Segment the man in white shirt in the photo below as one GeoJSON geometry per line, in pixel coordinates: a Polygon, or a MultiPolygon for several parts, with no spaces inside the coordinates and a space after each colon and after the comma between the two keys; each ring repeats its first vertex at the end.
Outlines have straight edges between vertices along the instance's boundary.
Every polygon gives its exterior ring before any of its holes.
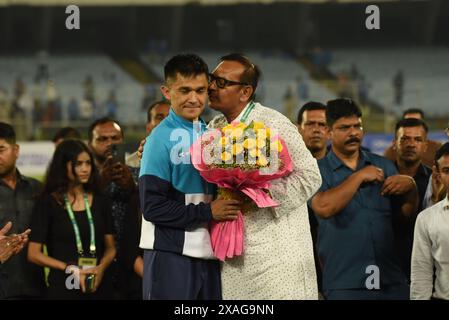
{"type": "MultiPolygon", "coordinates": [[[[416,223],[415,228],[411,267],[411,299],[440,299],[449,300],[449,206],[448,193],[444,199],[433,206],[425,210],[419,214],[416,223]]],[[[449,142],[447,142],[436,152],[435,159],[437,174],[438,178],[448,191],[449,189],[449,142]]]]}
{"type": "MultiPolygon", "coordinates": [[[[446,191],[442,184],[436,178],[435,165],[433,165],[433,173],[430,179],[429,180],[424,198],[423,203],[423,208],[427,208],[442,200],[446,193],[446,191]]],[[[444,131],[449,139],[449,122],[447,126],[444,131]]]]}

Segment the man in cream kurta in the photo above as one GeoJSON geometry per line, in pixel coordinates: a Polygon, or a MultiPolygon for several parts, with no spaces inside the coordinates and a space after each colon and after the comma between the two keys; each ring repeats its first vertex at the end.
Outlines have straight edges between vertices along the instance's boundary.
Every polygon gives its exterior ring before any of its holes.
{"type": "Polygon", "coordinates": [[[307,200],[312,197],[321,185],[321,178],[316,161],[309,152],[296,128],[285,116],[274,110],[253,102],[254,94],[259,74],[258,68],[244,56],[233,54],[224,57],[211,76],[209,91],[210,107],[224,114],[211,120],[210,127],[220,128],[235,120],[248,124],[253,120],[262,122],[268,127],[278,132],[286,144],[294,164],[294,171],[286,177],[272,181],[271,196],[279,203],[279,207],[262,209],[244,214],[245,230],[245,248],[243,256],[225,260],[222,270],[223,299],[317,299],[318,297],[312,242],[308,218],[307,200]]]}

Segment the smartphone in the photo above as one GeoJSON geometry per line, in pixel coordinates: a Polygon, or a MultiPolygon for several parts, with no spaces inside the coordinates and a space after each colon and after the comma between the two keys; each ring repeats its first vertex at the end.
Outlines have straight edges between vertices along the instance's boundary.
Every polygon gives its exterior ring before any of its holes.
{"type": "Polygon", "coordinates": [[[86,276],[85,281],[86,292],[91,293],[93,290],[95,286],[95,276],[94,274],[90,274],[86,276]]]}
{"type": "Polygon", "coordinates": [[[125,155],[126,157],[125,145],[123,144],[114,144],[112,145],[111,146],[111,153],[113,160],[114,163],[120,163],[125,164],[125,155]]]}

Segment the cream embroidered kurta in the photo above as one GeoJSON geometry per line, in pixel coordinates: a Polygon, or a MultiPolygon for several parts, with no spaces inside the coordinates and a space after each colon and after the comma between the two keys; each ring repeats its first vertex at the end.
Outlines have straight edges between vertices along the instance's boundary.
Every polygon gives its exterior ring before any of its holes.
{"type": "MultiPolygon", "coordinates": [[[[248,124],[253,120],[264,122],[266,126],[276,130],[284,140],[294,163],[294,170],[289,176],[272,181],[271,193],[273,197],[280,205],[275,208],[260,209],[244,215],[245,229],[245,246],[244,255],[236,258],[226,260],[223,265],[222,272],[223,299],[318,299],[318,294],[311,235],[307,207],[307,200],[312,197],[321,185],[321,177],[316,161],[306,147],[296,127],[285,116],[274,110],[256,103],[245,122],[248,124]]],[[[221,115],[214,118],[208,126],[215,128],[221,128],[227,124],[225,117],[221,115]]],[[[248,106],[247,106],[236,120],[240,120],[248,106]]]]}

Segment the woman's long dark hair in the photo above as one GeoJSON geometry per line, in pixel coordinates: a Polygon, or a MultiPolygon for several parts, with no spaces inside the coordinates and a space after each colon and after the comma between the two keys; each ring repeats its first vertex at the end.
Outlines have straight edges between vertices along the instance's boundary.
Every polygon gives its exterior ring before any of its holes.
{"type": "Polygon", "coordinates": [[[83,187],[86,192],[91,192],[94,194],[99,194],[99,179],[98,172],[95,165],[93,155],[86,145],[81,140],[65,140],[57,146],[50,164],[47,171],[43,191],[43,195],[53,195],[58,201],[62,202],[63,196],[69,189],[70,181],[67,171],[67,163],[71,162],[71,167],[73,176],[78,177],[75,173],[75,168],[78,156],[83,152],[88,153],[91,161],[91,173],[87,182],[83,184],[83,187]]]}

